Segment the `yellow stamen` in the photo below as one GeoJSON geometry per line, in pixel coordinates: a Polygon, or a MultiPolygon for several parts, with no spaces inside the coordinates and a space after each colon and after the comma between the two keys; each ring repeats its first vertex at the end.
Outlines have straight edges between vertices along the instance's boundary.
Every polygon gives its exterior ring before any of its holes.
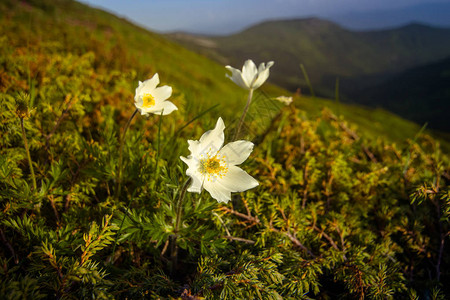
{"type": "MultiPolygon", "coordinates": [[[[212,178],[217,178],[217,177],[221,178],[227,173],[228,169],[225,159],[225,156],[221,156],[217,154],[216,153],[213,157],[208,153],[205,158],[201,158],[200,161],[199,172],[206,176],[208,181],[212,178]]],[[[204,156],[203,154],[202,157],[204,156]]]]}
{"type": "Polygon", "coordinates": [[[149,108],[155,105],[155,100],[153,96],[151,94],[147,93],[143,95],[143,107],[145,108],[149,108]]]}

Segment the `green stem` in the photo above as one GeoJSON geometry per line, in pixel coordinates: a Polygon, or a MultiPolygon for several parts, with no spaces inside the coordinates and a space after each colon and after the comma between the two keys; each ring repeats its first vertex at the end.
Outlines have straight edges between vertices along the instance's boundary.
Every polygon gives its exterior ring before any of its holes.
{"type": "Polygon", "coordinates": [[[177,205],[176,219],[175,226],[174,234],[171,237],[171,273],[173,274],[177,267],[178,248],[176,244],[177,238],[181,223],[182,207],[182,203],[186,194],[187,189],[189,185],[191,182],[191,178],[189,178],[185,183],[182,188],[180,196],[177,205]]]}
{"type": "Polygon", "coordinates": [[[20,118],[21,124],[22,133],[22,137],[24,142],[26,152],[30,170],[32,177],[34,190],[37,190],[37,187],[35,175],[29,150],[29,148],[25,132],[24,123],[23,118],[20,118]]]}
{"type": "MultiPolygon", "coordinates": [[[[157,147],[156,149],[157,153],[156,153],[155,172],[155,177],[158,178],[159,172],[159,166],[160,148],[160,141],[161,137],[160,136],[161,132],[161,128],[163,112],[162,110],[160,117],[158,125],[157,143],[157,147]]],[[[156,179],[154,183],[156,184],[156,179]]]]}
{"type": "Polygon", "coordinates": [[[119,158],[118,167],[117,177],[116,179],[117,183],[115,196],[115,200],[117,200],[120,194],[121,190],[122,173],[123,161],[123,151],[126,133],[128,129],[133,118],[134,118],[138,111],[138,109],[136,109],[127,122],[125,126],[124,131],[120,140],[119,158]]]}
{"type": "Polygon", "coordinates": [[[253,89],[250,89],[249,92],[248,99],[242,115],[239,121],[237,129],[235,133],[234,140],[234,141],[237,140],[239,134],[242,126],[244,122],[245,117],[249,109],[253,94],[253,89]]]}
{"type": "MultiPolygon", "coordinates": [[[[125,219],[127,215],[127,212],[124,212],[124,216],[123,217],[118,231],[117,232],[115,239],[113,248],[111,256],[111,261],[109,262],[113,263],[114,261],[114,255],[117,243],[117,241],[120,235],[125,219]]],[[[127,206],[125,207],[129,208],[130,207],[132,202],[134,198],[134,192],[130,199],[127,206]]]]}

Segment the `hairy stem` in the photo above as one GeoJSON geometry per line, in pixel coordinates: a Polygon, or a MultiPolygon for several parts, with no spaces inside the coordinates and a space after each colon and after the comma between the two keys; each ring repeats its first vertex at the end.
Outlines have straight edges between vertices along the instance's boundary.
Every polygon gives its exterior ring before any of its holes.
{"type": "Polygon", "coordinates": [[[32,177],[33,183],[33,187],[35,191],[37,188],[36,179],[34,171],[30,154],[29,149],[28,142],[26,137],[23,118],[20,118],[22,133],[22,137],[23,139],[29,165],[30,170],[32,177]]]}
{"type": "Polygon", "coordinates": [[[189,178],[185,183],[182,188],[180,196],[177,205],[176,219],[174,233],[171,237],[171,273],[173,274],[177,267],[178,248],[176,244],[177,238],[181,223],[182,207],[182,203],[186,194],[187,189],[189,185],[191,182],[191,178],[189,178]]]}
{"type": "MultiPolygon", "coordinates": [[[[114,257],[115,251],[117,244],[118,239],[120,235],[124,222],[127,215],[127,212],[125,211],[120,225],[115,238],[114,243],[114,244],[111,256],[111,261],[109,262],[113,263],[114,261],[114,257]]],[[[132,196],[131,196],[127,206],[125,207],[129,208],[130,207],[132,202],[134,198],[134,192],[132,196]]]]}
{"type": "Polygon", "coordinates": [[[115,200],[117,200],[120,194],[121,190],[122,175],[123,161],[123,151],[126,133],[128,129],[133,118],[134,118],[138,111],[138,109],[136,109],[127,122],[120,140],[119,159],[118,165],[118,169],[116,181],[116,187],[115,200]]]}
{"type": "Polygon", "coordinates": [[[234,136],[234,141],[237,140],[238,137],[246,115],[250,106],[253,95],[253,89],[250,89],[249,92],[248,99],[242,115],[239,121],[237,129],[234,136]]]}

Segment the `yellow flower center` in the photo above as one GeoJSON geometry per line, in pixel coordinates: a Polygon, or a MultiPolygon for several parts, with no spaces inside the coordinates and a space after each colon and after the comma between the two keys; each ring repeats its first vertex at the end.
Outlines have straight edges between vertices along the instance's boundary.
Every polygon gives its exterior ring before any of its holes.
{"type": "Polygon", "coordinates": [[[149,108],[155,105],[155,100],[153,96],[151,94],[147,93],[143,95],[143,107],[145,108],[149,108]]]}
{"type": "Polygon", "coordinates": [[[225,156],[221,156],[217,154],[213,156],[209,155],[208,153],[204,159],[204,155],[201,156],[199,170],[200,173],[206,176],[206,178],[208,181],[212,178],[217,178],[217,177],[221,178],[227,173],[228,169],[225,159],[225,156]]]}

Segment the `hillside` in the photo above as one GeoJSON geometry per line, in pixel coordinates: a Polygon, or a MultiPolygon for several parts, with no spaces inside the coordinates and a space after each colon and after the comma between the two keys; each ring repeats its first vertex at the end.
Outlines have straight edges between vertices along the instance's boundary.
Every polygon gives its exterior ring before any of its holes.
{"type": "MultiPolygon", "coordinates": [[[[196,43],[197,47],[216,51],[231,64],[239,64],[247,57],[253,56],[257,61],[277,60],[278,76],[274,78],[274,82],[289,89],[295,89],[300,84],[305,85],[304,79],[298,67],[300,63],[304,64],[311,80],[317,90],[333,90],[336,77],[345,78],[382,75],[399,72],[408,68],[445,58],[450,52],[450,29],[433,28],[428,26],[417,24],[408,25],[397,29],[361,32],[347,30],[331,22],[314,18],[307,19],[269,21],[253,26],[239,33],[228,36],[202,37],[203,43],[196,43]],[[211,42],[205,46],[205,40],[211,42]]],[[[172,36],[189,44],[195,44],[200,38],[184,39],[179,33],[172,36]]],[[[342,88],[351,88],[345,86],[345,79],[342,88]]]]}
{"type": "MultiPolygon", "coordinates": [[[[90,52],[93,56],[93,66],[98,70],[118,72],[127,78],[126,85],[131,89],[126,98],[114,99],[115,105],[131,107],[131,92],[138,82],[148,78],[158,71],[162,82],[174,82],[174,94],[178,99],[190,113],[196,113],[224,101],[220,99],[226,99],[235,103],[241,101],[242,92],[229,80],[211,80],[211,78],[225,79],[225,68],[213,62],[171,42],[165,38],[108,13],[73,1],[61,0],[38,0],[24,1],[8,0],[0,2],[0,12],[1,24],[0,33],[7,43],[27,53],[39,53],[51,55],[57,53],[70,53],[74,55],[83,55],[90,52]]],[[[39,81],[40,71],[31,69],[30,78],[39,81]]],[[[223,106],[225,111],[231,106],[223,106]]],[[[40,64],[39,59],[34,64],[40,64]]]]}
{"type": "MultiPolygon", "coordinates": [[[[219,111],[223,114],[228,115],[241,108],[246,96],[244,91],[225,78],[224,64],[220,65],[202,56],[187,50],[159,35],[148,31],[115,16],[100,10],[91,8],[73,1],[60,0],[56,1],[39,0],[26,2],[9,0],[0,3],[1,28],[0,33],[5,38],[4,43],[21,50],[17,59],[24,60],[31,59],[36,61],[31,65],[30,75],[24,74],[27,81],[31,80],[38,88],[42,80],[42,72],[37,69],[48,61],[54,60],[55,54],[68,53],[72,55],[83,55],[90,52],[93,56],[92,67],[107,73],[111,80],[120,81],[120,86],[113,94],[102,95],[103,101],[121,108],[129,108],[133,97],[132,93],[138,81],[151,76],[154,72],[158,72],[163,83],[171,82],[174,89],[175,102],[186,112],[186,119],[213,106],[218,105],[212,113],[217,116],[219,111]]],[[[384,135],[396,143],[407,137],[412,138],[421,127],[387,113],[379,114],[366,109],[340,103],[339,114],[343,114],[347,119],[359,125],[367,134],[375,136],[384,135]],[[381,116],[386,114],[396,125],[396,131],[382,129],[383,120],[381,116]],[[374,127],[373,122],[380,124],[374,127]]],[[[323,107],[335,107],[334,103],[322,99],[302,96],[295,101],[307,108],[312,115],[319,115],[323,107]]],[[[279,70],[283,64],[282,59],[272,68],[270,80],[289,76],[279,70]]],[[[288,92],[267,83],[262,89],[274,97],[288,92]]],[[[6,87],[11,94],[23,88],[30,90],[30,86],[16,83],[6,87]]],[[[83,97],[83,90],[76,92],[83,97]]],[[[240,68],[242,61],[234,65],[240,68]]]]}
{"type": "Polygon", "coordinates": [[[0,1],[0,299],[400,299],[447,299],[450,295],[450,243],[450,159],[446,154],[448,145],[432,137],[417,125],[385,111],[340,103],[337,90],[336,101],[294,93],[292,103],[287,105],[273,98],[288,92],[266,82],[256,90],[240,135],[234,133],[248,92],[226,78],[223,66],[117,17],[70,0],[0,1]],[[160,74],[160,84],[153,80],[138,84],[156,72],[160,74]],[[166,98],[179,108],[168,114],[161,107],[174,108],[166,98]]]}
{"type": "Polygon", "coordinates": [[[368,106],[385,108],[417,123],[422,124],[428,122],[430,127],[446,132],[450,132],[450,58],[446,58],[435,63],[414,68],[401,73],[383,83],[377,85],[358,92],[359,97],[358,101],[368,106]]]}
{"type": "MultiPolygon", "coordinates": [[[[339,86],[341,97],[344,101],[367,104],[362,91],[367,88],[376,86],[397,74],[411,68],[439,61],[450,55],[450,29],[435,28],[419,24],[412,24],[394,29],[362,32],[350,31],[328,21],[313,18],[307,19],[265,22],[233,35],[220,37],[211,37],[195,36],[179,33],[170,36],[184,45],[200,52],[224,64],[239,65],[249,56],[258,61],[275,60],[276,64],[273,69],[272,82],[293,91],[299,87],[307,94],[309,90],[299,64],[304,65],[316,93],[323,96],[334,97],[336,79],[339,78],[339,86]]],[[[393,110],[402,116],[409,117],[400,110],[393,110]]],[[[379,103],[386,103],[388,100],[379,99],[379,103]]],[[[427,105],[425,96],[421,105],[427,105]]],[[[391,107],[387,105],[382,107],[388,109],[391,107]]],[[[432,118],[426,120],[432,123],[432,118]]],[[[370,106],[377,106],[374,102],[370,106]]]]}

